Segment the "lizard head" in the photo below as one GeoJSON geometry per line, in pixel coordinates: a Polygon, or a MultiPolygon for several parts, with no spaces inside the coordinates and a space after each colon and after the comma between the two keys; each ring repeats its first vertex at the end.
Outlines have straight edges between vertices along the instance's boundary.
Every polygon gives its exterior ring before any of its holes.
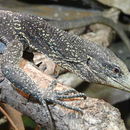
{"type": "MultiPolygon", "coordinates": [[[[81,70],[80,75],[79,72],[77,72],[80,76],[82,78],[86,80],[86,81],[98,83],[103,84],[110,86],[130,92],[130,74],[125,64],[110,50],[106,48],[96,45],[92,44],[89,46],[93,46],[93,50],[86,49],[87,51],[87,55],[83,58],[81,59],[86,59],[88,60],[84,60],[78,64],[77,64],[78,70],[81,70]]],[[[84,51],[83,53],[86,54],[84,51]]]]}

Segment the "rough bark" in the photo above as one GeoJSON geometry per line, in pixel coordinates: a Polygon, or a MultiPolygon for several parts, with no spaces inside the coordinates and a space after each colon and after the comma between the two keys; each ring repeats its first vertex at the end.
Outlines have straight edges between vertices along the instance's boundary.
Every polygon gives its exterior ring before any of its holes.
{"type": "MultiPolygon", "coordinates": [[[[115,108],[102,100],[100,100],[96,99],[88,97],[87,98],[86,100],[80,98],[78,99],[69,100],[63,101],[64,103],[79,107],[83,109],[83,114],[80,113],[72,110],[70,110],[59,105],[52,104],[48,104],[48,108],[51,114],[53,122],[54,127],[58,130],[73,130],[77,129],[84,130],[96,130],[112,130],[110,129],[117,130],[124,130],[126,129],[120,115],[119,111],[115,108]]],[[[53,128],[49,127],[51,126],[51,121],[48,117],[48,112],[45,106],[43,106],[36,102],[32,102],[25,98],[19,94],[12,88],[10,83],[6,80],[4,80],[0,85],[1,92],[0,97],[0,101],[4,102],[10,105],[18,110],[24,114],[29,116],[30,117],[37,123],[49,130],[53,128]]],[[[38,85],[44,89],[48,87],[48,85],[53,79],[47,75],[44,74],[40,71],[35,68],[28,62],[23,61],[25,62],[21,62],[21,67],[38,85]]],[[[64,89],[65,90],[69,89],[69,87],[62,85],[58,83],[55,89],[60,91],[64,89]]]]}

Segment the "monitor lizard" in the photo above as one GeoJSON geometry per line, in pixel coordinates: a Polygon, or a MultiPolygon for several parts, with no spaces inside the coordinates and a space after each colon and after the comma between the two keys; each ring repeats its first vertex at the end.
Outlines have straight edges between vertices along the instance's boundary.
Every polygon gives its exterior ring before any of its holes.
{"type": "Polygon", "coordinates": [[[23,72],[23,70],[19,68],[17,64],[22,56],[23,50],[26,45],[44,54],[51,59],[56,63],[69,70],[75,73],[79,76],[86,81],[91,82],[104,84],[118,88],[130,92],[130,84],[129,86],[130,79],[130,75],[128,70],[126,66],[120,59],[116,57],[114,53],[108,49],[87,40],[82,39],[78,36],[70,34],[56,27],[54,27],[44,20],[44,18],[36,16],[9,11],[4,10],[0,10],[0,41],[6,45],[7,49],[4,51],[1,65],[1,69],[4,76],[10,81],[18,88],[31,95],[37,99],[44,105],[45,101],[59,104],[68,108],[73,109],[77,111],[83,111],[79,108],[76,108],[72,106],[69,106],[63,103],[60,99],[70,98],[77,97],[85,97],[85,95],[81,93],[76,93],[76,91],[72,89],[65,92],[60,93],[56,92],[52,89],[54,87],[49,87],[49,89],[45,91],[37,89],[36,85],[30,78],[27,74],[23,72]]]}

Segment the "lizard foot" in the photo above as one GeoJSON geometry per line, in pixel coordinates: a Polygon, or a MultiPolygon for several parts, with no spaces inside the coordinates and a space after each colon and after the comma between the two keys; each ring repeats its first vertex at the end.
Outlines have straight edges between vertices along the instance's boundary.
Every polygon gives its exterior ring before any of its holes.
{"type": "Polygon", "coordinates": [[[83,97],[84,99],[86,99],[86,95],[84,93],[80,93],[76,91],[75,89],[69,89],[69,90],[65,90],[61,92],[57,92],[58,95],[57,95],[57,98],[59,98],[59,99],[78,98],[78,97],[83,97]],[[73,94],[73,95],[68,95],[68,94],[73,94]],[[74,94],[73,93],[74,93],[74,94]]]}
{"type": "Polygon", "coordinates": [[[67,99],[81,97],[85,99],[86,97],[86,95],[82,93],[79,93],[75,90],[74,89],[64,90],[62,92],[58,92],[55,90],[53,90],[57,83],[57,81],[55,80],[53,81],[51,82],[53,83],[51,83],[46,91],[46,94],[44,95],[44,99],[42,97],[41,102],[42,104],[42,100],[45,100],[47,102],[51,103],[58,104],[67,108],[70,109],[77,111],[82,113],[82,112],[81,108],[76,107],[72,106],[69,105],[62,101],[62,100],[67,99]]]}

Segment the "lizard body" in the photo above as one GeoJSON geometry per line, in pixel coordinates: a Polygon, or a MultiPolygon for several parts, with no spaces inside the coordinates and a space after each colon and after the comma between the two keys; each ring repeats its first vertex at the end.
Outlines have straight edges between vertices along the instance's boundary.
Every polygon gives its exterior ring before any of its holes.
{"type": "MultiPolygon", "coordinates": [[[[1,26],[3,24],[8,27],[6,29],[1,27],[1,31],[2,31],[0,35],[1,43],[4,43],[7,47],[8,48],[4,49],[6,47],[1,44],[0,45],[2,47],[1,52],[3,52],[3,54],[1,62],[1,68],[2,72],[7,79],[12,83],[14,84],[14,86],[28,94],[32,96],[38,100],[45,106],[47,101],[48,102],[49,102],[61,105],[67,108],[72,109],[81,112],[83,111],[81,109],[76,107],[70,106],[66,104],[59,100],[74,98],[77,97],[81,97],[85,98],[86,97],[85,94],[81,93],[77,93],[77,91],[73,89],[67,90],[68,91],[59,92],[55,91],[53,85],[51,85],[55,83],[50,84],[50,86],[45,90],[37,88],[37,84],[31,80],[31,79],[23,70],[19,68],[17,64],[18,64],[23,54],[23,51],[24,45],[27,46],[34,48],[34,46],[30,44],[28,44],[29,40],[30,39],[27,39],[24,33],[25,30],[22,32],[21,28],[22,26],[24,30],[25,29],[22,23],[24,20],[24,17],[22,22],[21,20],[23,19],[20,19],[18,18],[21,17],[21,14],[13,14],[13,12],[7,11],[3,11],[3,12],[0,17],[3,18],[0,20],[1,24],[0,22],[1,26]],[[12,18],[12,19],[9,18],[13,17],[12,18]],[[6,20],[8,19],[9,21],[6,20]]],[[[3,79],[4,78],[1,78],[1,82],[3,79]]]]}
{"type": "MultiPolygon", "coordinates": [[[[38,98],[41,102],[45,100],[65,106],[71,109],[80,110],[69,106],[64,105],[64,104],[58,100],[64,98],[79,97],[84,97],[84,95],[82,94],[67,95],[62,97],[62,95],[56,95],[52,90],[46,92],[46,94],[41,91],[36,89],[36,84],[20,69],[16,66],[18,62],[22,55],[22,51],[23,51],[21,46],[28,46],[44,54],[58,64],[67,69],[75,73],[85,80],[89,82],[93,82],[98,83],[109,85],[126,91],[130,91],[129,80],[130,82],[130,75],[128,70],[124,63],[119,59],[108,49],[101,46],[85,40],[75,35],[70,34],[57,28],[52,26],[46,22],[43,18],[36,16],[29,15],[23,14],[7,11],[0,10],[0,41],[6,44],[8,51],[5,51],[3,57],[3,61],[1,66],[2,72],[8,80],[9,79],[17,87],[28,93],[32,94],[36,98],[38,98]]],[[[71,91],[67,93],[71,93],[71,91]]]]}

